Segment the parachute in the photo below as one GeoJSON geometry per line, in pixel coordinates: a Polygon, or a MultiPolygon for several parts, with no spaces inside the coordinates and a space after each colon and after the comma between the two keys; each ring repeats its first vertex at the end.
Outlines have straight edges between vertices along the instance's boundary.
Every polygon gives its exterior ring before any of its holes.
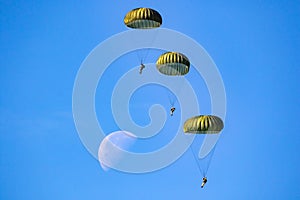
{"type": "MultiPolygon", "coordinates": [[[[187,119],[185,122],[183,127],[183,131],[186,133],[199,134],[218,134],[223,129],[224,125],[222,119],[217,116],[211,115],[200,115],[187,119]]],[[[214,152],[214,147],[213,150],[204,158],[200,159],[200,157],[196,155],[196,154],[191,144],[190,149],[197,164],[199,170],[202,175],[203,175],[203,182],[201,187],[203,187],[207,180],[206,177],[207,172],[214,152]],[[204,181],[205,177],[206,181],[204,181]]],[[[199,139],[197,144],[196,145],[197,148],[199,145],[199,139]]]]}
{"type": "MultiPolygon", "coordinates": [[[[162,74],[169,76],[183,76],[189,72],[190,64],[189,60],[184,54],[177,52],[167,52],[160,55],[156,62],[156,67],[158,71],[162,74]]],[[[177,101],[177,99],[175,95],[167,90],[166,91],[170,104],[171,107],[176,107],[174,106],[177,101]]],[[[185,85],[185,81],[184,77],[178,77],[176,83],[177,85],[178,83],[177,91],[175,92],[179,93],[181,92],[184,85],[185,85]]]]}
{"type": "Polygon", "coordinates": [[[156,63],[156,66],[160,73],[171,76],[181,76],[186,74],[189,72],[190,64],[189,60],[186,56],[181,53],[175,52],[166,52],[159,57],[156,63]]]}
{"type": "Polygon", "coordinates": [[[185,121],[184,126],[183,128],[185,133],[207,134],[213,134],[218,133],[222,130],[224,126],[223,121],[219,117],[211,115],[200,115],[191,118],[185,121]]]}
{"type": "MultiPolygon", "coordinates": [[[[156,10],[149,8],[137,8],[130,11],[125,15],[124,19],[124,23],[128,28],[137,29],[154,29],[160,27],[162,23],[162,18],[160,14],[156,10]]],[[[150,49],[146,48],[139,51],[137,51],[137,56],[141,63],[141,67],[143,64],[144,68],[143,66],[144,69],[145,67],[144,63],[146,59],[150,49]]],[[[157,33],[154,32],[152,40],[154,41],[157,33]]],[[[132,42],[138,41],[138,39],[132,38],[132,42]]],[[[142,71],[143,70],[140,70],[140,75],[142,71]]]]}
{"type": "Polygon", "coordinates": [[[157,28],[161,26],[162,22],[162,18],[160,14],[157,11],[150,8],[137,8],[128,12],[124,18],[124,23],[127,27],[135,29],[148,29],[157,28]]]}

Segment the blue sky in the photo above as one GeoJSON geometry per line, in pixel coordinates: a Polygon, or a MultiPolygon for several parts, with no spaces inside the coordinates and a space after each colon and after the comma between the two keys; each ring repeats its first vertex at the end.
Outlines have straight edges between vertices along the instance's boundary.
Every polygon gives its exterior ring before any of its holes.
{"type": "MultiPolygon", "coordinates": [[[[298,117],[300,110],[299,69],[300,31],[300,1],[287,2],[266,0],[242,1],[141,1],[56,1],[0,1],[0,41],[0,71],[0,199],[202,199],[300,199],[299,169],[300,131],[298,117]],[[208,173],[208,182],[204,189],[200,188],[201,176],[189,151],[167,168],[149,174],[128,174],[111,170],[106,173],[84,147],[77,134],[72,115],[72,91],[76,75],[82,62],[95,46],[114,34],[127,30],[123,23],[124,14],[135,7],[150,7],[159,11],[163,18],[163,27],[182,32],[195,40],[205,48],[218,67],[224,82],[227,98],[227,113],[224,129],[217,146],[208,173]]],[[[111,131],[110,123],[114,126],[113,122],[108,122],[106,129],[111,131]]],[[[136,66],[137,60],[132,58],[132,66],[136,66]]],[[[96,106],[98,110],[102,108],[100,100],[96,106]]],[[[140,115],[133,113],[137,119],[140,115]]],[[[200,76],[199,83],[203,83],[200,76]]]]}

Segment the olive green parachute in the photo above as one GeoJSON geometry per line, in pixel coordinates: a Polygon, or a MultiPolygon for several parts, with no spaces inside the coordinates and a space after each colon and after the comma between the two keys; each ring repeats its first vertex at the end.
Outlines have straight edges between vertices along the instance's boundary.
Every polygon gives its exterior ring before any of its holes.
{"type": "Polygon", "coordinates": [[[223,129],[224,125],[222,119],[216,116],[210,115],[200,115],[191,118],[185,121],[184,125],[184,129],[183,127],[185,133],[192,133],[207,134],[218,133],[223,129]]]}
{"type": "Polygon", "coordinates": [[[162,18],[160,14],[157,11],[150,8],[137,8],[128,12],[124,18],[124,22],[127,27],[137,29],[148,29],[160,27],[162,23],[162,18]]]}
{"type": "Polygon", "coordinates": [[[189,60],[186,56],[181,53],[175,52],[168,52],[163,54],[157,59],[156,66],[160,73],[167,75],[174,76],[178,75],[178,76],[187,74],[189,72],[190,64],[189,60]]]}

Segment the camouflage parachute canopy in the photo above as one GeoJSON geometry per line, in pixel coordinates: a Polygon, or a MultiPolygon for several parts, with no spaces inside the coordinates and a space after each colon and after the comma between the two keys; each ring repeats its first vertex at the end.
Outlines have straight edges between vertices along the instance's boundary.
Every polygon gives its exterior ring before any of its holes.
{"type": "Polygon", "coordinates": [[[162,23],[162,18],[160,14],[157,11],[150,8],[137,8],[128,12],[124,18],[124,22],[127,27],[137,29],[148,29],[160,27],[162,23]]]}
{"type": "Polygon", "coordinates": [[[222,119],[216,116],[210,115],[201,115],[193,117],[185,121],[184,126],[183,128],[185,133],[190,133],[209,134],[218,133],[223,129],[224,125],[222,119]]]}
{"type": "Polygon", "coordinates": [[[156,63],[156,66],[160,73],[167,75],[174,76],[178,75],[178,76],[187,74],[189,72],[190,64],[189,60],[186,56],[181,53],[175,52],[166,52],[159,57],[156,63]]]}

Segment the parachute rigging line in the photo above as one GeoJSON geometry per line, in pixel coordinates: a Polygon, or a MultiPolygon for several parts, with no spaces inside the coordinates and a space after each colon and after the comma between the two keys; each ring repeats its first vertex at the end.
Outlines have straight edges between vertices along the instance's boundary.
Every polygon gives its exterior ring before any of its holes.
{"type": "Polygon", "coordinates": [[[208,159],[206,170],[204,171],[204,175],[205,177],[207,173],[212,159],[215,149],[216,146],[214,146],[212,150],[209,154],[210,155],[206,155],[209,156],[208,159]]]}
{"type": "Polygon", "coordinates": [[[197,165],[199,171],[202,176],[204,177],[205,174],[200,165],[198,162],[197,156],[196,155],[192,147],[192,145],[189,146],[189,147],[191,151],[195,161],[197,165]]]}

